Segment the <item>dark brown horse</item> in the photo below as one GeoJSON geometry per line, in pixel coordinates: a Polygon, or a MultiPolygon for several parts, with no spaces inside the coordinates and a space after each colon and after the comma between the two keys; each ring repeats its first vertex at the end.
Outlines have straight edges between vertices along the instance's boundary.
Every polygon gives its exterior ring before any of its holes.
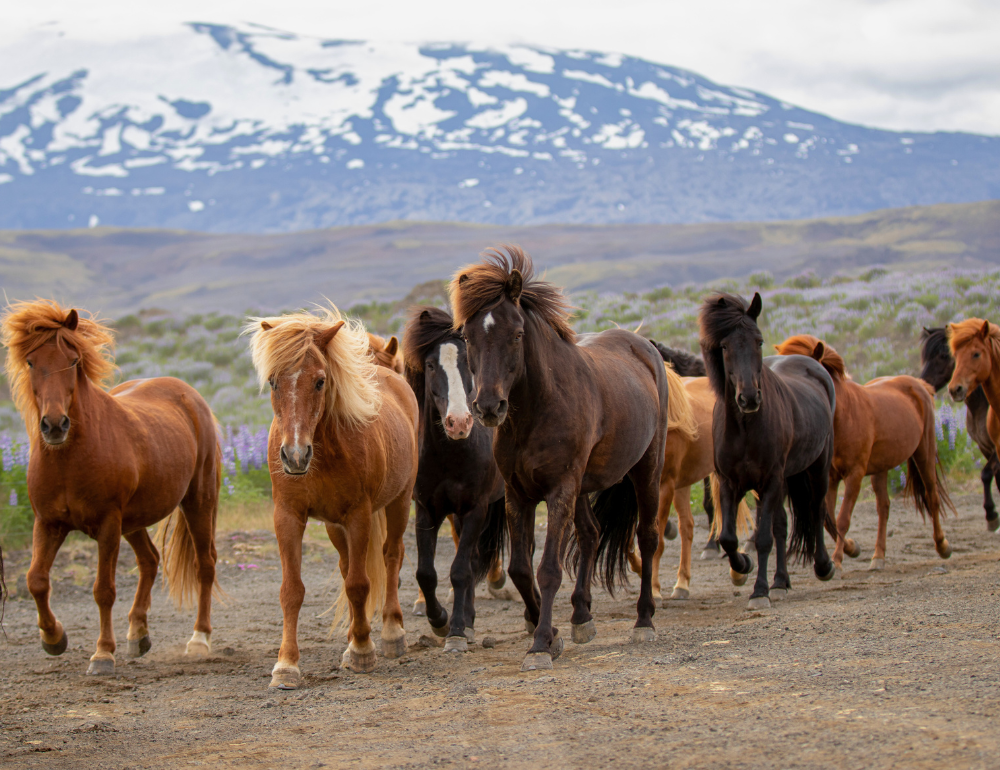
{"type": "MultiPolygon", "coordinates": [[[[987,428],[987,417],[989,403],[981,387],[977,387],[965,397],[967,430],[986,460],[981,472],[981,480],[983,487],[983,504],[988,531],[994,532],[1000,529],[1000,518],[991,493],[991,487],[995,483],[1000,491],[1000,460],[987,428]]],[[[955,361],[951,354],[946,327],[924,328],[921,335],[921,368],[920,378],[929,383],[936,392],[947,386],[955,371],[955,361]]]]}
{"type": "Polygon", "coordinates": [[[597,632],[591,613],[591,586],[597,561],[603,561],[602,580],[610,589],[623,575],[637,520],[642,572],[633,641],[655,639],[652,618],[655,608],[651,590],[652,558],[658,540],[655,524],[667,426],[668,387],[663,362],[655,347],[638,335],[618,329],[577,338],[570,326],[567,302],[555,286],[534,279],[531,259],[517,247],[486,251],[481,262],[458,271],[450,285],[454,318],[467,343],[469,363],[478,389],[471,410],[484,425],[496,428],[493,451],[504,480],[512,552],[508,572],[525,602],[527,627],[534,632],[534,641],[521,669],[549,668],[564,646],[553,623],[553,602],[563,577],[563,560],[574,526],[579,557],[572,618],[574,642],[589,642],[597,632]],[[532,575],[536,506],[545,500],[549,519],[538,574],[539,596],[532,575]],[[593,510],[588,495],[599,492],[593,510]]]}
{"type": "Polygon", "coordinates": [[[420,410],[419,467],[413,496],[416,507],[416,532],[418,556],[417,579],[426,603],[425,613],[435,634],[447,637],[445,651],[467,651],[469,641],[474,639],[475,603],[474,588],[502,553],[506,528],[503,480],[492,455],[493,430],[474,423],[467,401],[473,385],[467,359],[465,342],[453,327],[453,318],[446,311],[432,307],[419,306],[412,308],[404,333],[406,378],[415,393],[420,410]],[[449,515],[452,519],[452,531],[460,535],[450,573],[454,602],[451,619],[436,597],[437,575],[434,564],[439,528],[449,515]]]}
{"type": "Polygon", "coordinates": [[[13,399],[25,421],[31,445],[27,488],[35,518],[27,586],[36,601],[42,646],[50,655],[60,655],[67,647],[67,635],[50,608],[50,568],[67,533],[78,529],[98,542],[98,569],[93,593],[100,612],[100,633],[88,674],[114,673],[116,643],[112,621],[117,558],[122,536],[134,548],[140,579],[129,618],[128,655],[136,658],[151,649],[147,619],[159,558],[146,527],[166,521],[180,508],[169,547],[165,548],[165,571],[173,598],[179,604],[197,593],[198,610],[194,633],[187,645],[188,654],[210,653],[210,612],[216,561],[214,538],[221,473],[221,454],[213,414],[196,390],[177,379],[164,377],[126,382],[106,392],[102,387],[113,371],[111,330],[96,321],[62,309],[55,302],[39,301],[10,305],[3,319],[3,342],[8,347],[7,370],[13,399]]]}
{"type": "Polygon", "coordinates": [[[792,506],[793,530],[789,552],[814,561],[814,573],[822,580],[829,580],[836,572],[824,545],[823,534],[830,464],[833,453],[833,417],[836,401],[834,384],[826,370],[813,359],[802,356],[775,356],[764,359],[761,350],[763,339],[757,323],[763,304],[758,293],[749,304],[742,297],[721,293],[706,298],[699,314],[701,345],[710,383],[717,396],[713,422],[713,442],[720,497],[715,529],[721,529],[719,541],[729,558],[733,583],[741,586],[755,566],[750,555],[737,552],[737,506],[751,490],[758,495],[756,544],[759,566],[748,609],[768,608],[772,590],[777,600],[791,586],[786,564],[787,516],[783,504],[787,496],[792,506]],[[767,561],[774,542],[777,546],[775,581],[769,592],[767,581],[767,561]]]}
{"type": "Polygon", "coordinates": [[[368,337],[360,323],[347,323],[333,307],[320,315],[304,313],[252,320],[245,330],[251,334],[251,354],[262,387],[269,385],[274,416],[269,433],[268,453],[274,503],[274,521],[283,572],[280,596],[284,620],[282,640],[270,687],[293,690],[301,684],[297,624],[305,592],[301,577],[302,541],[308,517],[322,521],[339,555],[343,581],[337,612],[349,611],[348,645],[341,665],[359,672],[373,671],[377,660],[369,619],[382,608],[382,654],[389,659],[401,656],[407,649],[398,592],[398,577],[404,554],[403,541],[417,466],[417,406],[413,393],[402,377],[374,363],[368,337]]]}

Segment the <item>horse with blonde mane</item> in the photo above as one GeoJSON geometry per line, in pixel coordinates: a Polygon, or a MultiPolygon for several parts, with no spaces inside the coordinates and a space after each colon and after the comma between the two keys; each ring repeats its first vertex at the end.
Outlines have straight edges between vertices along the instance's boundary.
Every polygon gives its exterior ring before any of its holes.
{"type": "Polygon", "coordinates": [[[826,508],[833,515],[840,483],[845,481],[845,492],[835,529],[836,546],[832,557],[836,568],[841,571],[844,553],[855,558],[861,550],[848,536],[853,511],[864,477],[870,476],[878,510],[878,527],[874,552],[869,570],[884,569],[889,508],[888,471],[904,463],[908,464],[904,495],[912,495],[919,513],[930,512],[936,551],[943,558],[949,558],[951,550],[941,524],[941,504],[952,506],[938,464],[932,387],[922,380],[906,375],[876,378],[863,386],[851,380],[842,357],[830,346],[812,335],[796,335],[775,346],[780,355],[804,355],[819,361],[833,379],[837,404],[834,416],[834,446],[826,508]]]}
{"type": "Polygon", "coordinates": [[[949,324],[947,328],[950,348],[955,361],[955,369],[948,386],[952,400],[959,402],[964,401],[980,386],[990,406],[986,416],[986,428],[995,448],[1000,447],[1000,362],[1000,327],[984,319],[971,318],[960,322],[949,324]]]}
{"type": "Polygon", "coordinates": [[[2,319],[2,340],[8,351],[6,368],[13,400],[26,423],[31,449],[27,476],[29,496],[35,516],[27,587],[35,599],[43,650],[57,656],[67,650],[67,634],[51,610],[49,573],[60,546],[70,531],[80,530],[98,542],[98,565],[93,594],[100,611],[100,634],[87,674],[114,674],[116,644],[111,613],[116,596],[115,573],[121,537],[134,549],[139,571],[138,587],[129,616],[127,656],[139,657],[152,648],[146,619],[160,556],[146,529],[160,521],[166,574],[172,598],[180,606],[197,593],[198,613],[186,653],[206,655],[211,651],[210,608],[215,578],[216,550],[214,540],[221,475],[221,455],[215,420],[206,402],[193,387],[171,377],[129,381],[105,391],[113,371],[111,330],[100,322],[47,300],[9,305],[2,319]],[[166,544],[167,525],[175,517],[170,545],[166,544]]]}
{"type": "Polygon", "coordinates": [[[392,370],[401,375],[404,374],[404,363],[397,336],[391,336],[388,340],[378,335],[369,332],[367,335],[369,343],[369,348],[376,364],[392,370]]]}
{"type": "Polygon", "coordinates": [[[280,599],[284,618],[282,641],[269,686],[292,690],[301,686],[297,624],[305,593],[301,575],[302,541],[308,517],[324,522],[329,538],[339,552],[342,583],[334,626],[347,610],[349,630],[342,666],[362,673],[374,670],[377,658],[369,620],[382,609],[382,655],[396,659],[407,651],[397,584],[404,553],[403,540],[417,468],[417,403],[403,377],[374,363],[368,336],[360,322],[347,322],[333,306],[318,313],[298,313],[277,317],[250,319],[244,333],[251,334],[250,349],[261,387],[269,386],[274,416],[269,433],[268,454],[274,504],[274,522],[283,572],[280,599]]]}

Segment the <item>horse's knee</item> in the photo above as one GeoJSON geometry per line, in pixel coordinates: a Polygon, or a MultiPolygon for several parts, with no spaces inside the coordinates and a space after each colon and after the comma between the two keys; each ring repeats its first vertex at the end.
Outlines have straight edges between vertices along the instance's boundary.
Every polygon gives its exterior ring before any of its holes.
{"type": "Polygon", "coordinates": [[[26,577],[26,585],[28,590],[35,599],[42,599],[47,598],[50,588],[50,580],[48,574],[44,573],[40,571],[36,572],[29,570],[26,577]]]}
{"type": "Polygon", "coordinates": [[[280,600],[283,604],[290,603],[301,605],[304,600],[305,592],[304,583],[299,579],[289,579],[283,581],[280,589],[279,596],[280,600]]]}
{"type": "Polygon", "coordinates": [[[737,550],[739,544],[738,537],[734,534],[721,534],[718,539],[720,546],[728,553],[737,550]]]}
{"type": "Polygon", "coordinates": [[[107,607],[113,606],[116,599],[116,589],[113,583],[103,583],[99,582],[94,585],[93,595],[94,599],[98,606],[107,607]]]}

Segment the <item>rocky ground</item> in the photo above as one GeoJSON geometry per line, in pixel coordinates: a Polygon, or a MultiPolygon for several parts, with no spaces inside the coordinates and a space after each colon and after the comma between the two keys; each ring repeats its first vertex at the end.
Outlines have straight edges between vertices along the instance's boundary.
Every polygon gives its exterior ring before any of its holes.
{"type": "MultiPolygon", "coordinates": [[[[299,628],[305,688],[286,693],[267,689],[280,638],[280,568],[271,534],[221,533],[219,578],[231,600],[215,607],[212,657],[190,661],[183,655],[194,615],[176,611],[157,588],[150,623],[154,647],[141,661],[127,661],[123,654],[128,609],[136,583],[132,553],[123,545],[115,620],[120,646],[116,676],[99,679],[83,675],[97,636],[97,611],[90,594],[95,550],[84,541],[65,545],[54,570],[53,607],[69,633],[70,647],[61,658],[46,657],[39,644],[33,603],[24,596],[25,551],[7,554],[16,594],[6,607],[6,641],[0,640],[0,762],[4,768],[168,768],[195,765],[223,768],[476,765],[600,767],[859,767],[1000,767],[1000,536],[987,534],[977,496],[958,497],[960,516],[945,523],[955,554],[946,562],[935,556],[929,527],[900,500],[894,505],[886,571],[867,572],[874,535],[874,505],[860,504],[853,532],[864,550],[862,557],[845,565],[844,578],[820,584],[808,568],[795,568],[789,599],[761,612],[746,611],[749,588],[733,589],[724,561],[695,561],[690,601],[669,603],[656,613],[657,641],[640,646],[628,643],[636,595],[595,593],[596,639],[584,646],[569,644],[552,671],[521,673],[518,668],[528,647],[519,601],[495,600],[479,589],[477,641],[465,655],[419,644],[427,622],[408,613],[417,592],[409,564],[403,586],[410,653],[395,662],[381,659],[374,674],[360,675],[338,669],[345,642],[328,636],[330,617],[318,617],[331,603],[340,579],[332,580],[336,557],[311,528],[305,568],[307,595],[299,628]]],[[[558,597],[557,614],[568,638],[569,581],[558,597]]],[[[668,588],[679,550],[676,541],[668,545],[662,566],[668,588]]],[[[439,569],[445,570],[453,550],[444,538],[439,549],[439,569]]],[[[407,556],[416,561],[412,533],[407,556]]]]}

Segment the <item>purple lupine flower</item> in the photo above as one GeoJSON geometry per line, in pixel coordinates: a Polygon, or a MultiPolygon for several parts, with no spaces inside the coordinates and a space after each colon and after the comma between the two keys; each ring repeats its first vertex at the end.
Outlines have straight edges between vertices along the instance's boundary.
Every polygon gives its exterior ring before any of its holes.
{"type": "Polygon", "coordinates": [[[15,489],[11,489],[9,499],[9,505],[12,507],[16,507],[18,504],[18,497],[17,493],[15,489]]]}

